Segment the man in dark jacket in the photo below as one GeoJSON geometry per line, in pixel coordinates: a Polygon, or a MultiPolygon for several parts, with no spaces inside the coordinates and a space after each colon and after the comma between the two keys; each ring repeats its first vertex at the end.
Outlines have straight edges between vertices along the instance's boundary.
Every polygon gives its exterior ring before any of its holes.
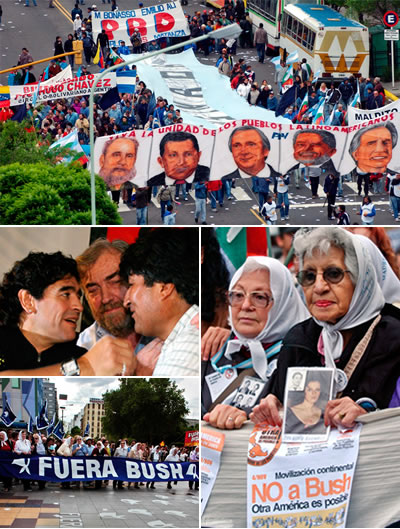
{"type": "Polygon", "coordinates": [[[335,220],[334,212],[334,208],[336,197],[339,179],[338,175],[332,174],[328,174],[325,179],[324,186],[324,192],[326,193],[328,205],[328,220],[335,220]]]}

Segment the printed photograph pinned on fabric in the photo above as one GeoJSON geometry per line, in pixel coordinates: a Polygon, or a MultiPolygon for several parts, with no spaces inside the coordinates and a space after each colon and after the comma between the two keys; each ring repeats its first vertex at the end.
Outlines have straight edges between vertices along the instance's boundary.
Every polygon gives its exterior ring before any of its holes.
{"type": "Polygon", "coordinates": [[[330,428],[324,425],[324,414],[327,403],[332,399],[334,375],[334,370],[329,368],[311,368],[288,368],[287,373],[284,403],[283,442],[299,442],[303,441],[316,442],[320,442],[328,439],[330,428]]]}

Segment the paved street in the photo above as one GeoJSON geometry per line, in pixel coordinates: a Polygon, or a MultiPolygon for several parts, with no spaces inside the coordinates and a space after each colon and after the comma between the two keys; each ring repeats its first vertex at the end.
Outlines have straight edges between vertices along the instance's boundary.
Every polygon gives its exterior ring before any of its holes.
{"type": "MultiPolygon", "coordinates": [[[[250,183],[246,181],[237,181],[236,188],[231,191],[235,199],[231,201],[224,199],[223,207],[217,206],[217,212],[212,212],[210,204],[207,205],[207,223],[211,225],[259,225],[266,222],[258,215],[258,197],[252,193],[250,183]]],[[[278,213],[277,224],[282,225],[290,224],[295,225],[314,225],[335,224],[335,221],[327,221],[327,207],[324,203],[325,199],[321,186],[319,190],[320,199],[311,199],[311,191],[301,182],[299,190],[291,183],[289,190],[289,196],[291,204],[289,214],[291,220],[280,222],[278,213]]],[[[344,191],[344,198],[337,199],[336,204],[345,204],[352,222],[361,224],[360,218],[357,214],[362,198],[358,196],[356,183],[345,182],[343,187],[344,191]]],[[[376,215],[375,224],[385,225],[394,224],[399,225],[395,222],[390,210],[387,195],[372,195],[371,197],[376,209],[376,215]]],[[[177,224],[194,224],[194,214],[195,208],[193,191],[190,191],[190,198],[186,202],[180,199],[180,205],[175,206],[177,224]]],[[[136,213],[135,208],[130,208],[120,202],[119,211],[125,225],[136,224],[136,213]]],[[[160,208],[157,202],[154,198],[149,207],[148,220],[149,224],[161,224],[160,208]]]]}
{"type": "Polygon", "coordinates": [[[132,482],[130,489],[114,490],[111,482],[100,490],[88,489],[61,489],[57,483],[47,483],[45,491],[38,491],[36,484],[33,492],[24,492],[21,485],[14,486],[11,493],[0,493],[0,528],[9,527],[21,528],[42,527],[67,528],[72,527],[95,528],[107,527],[118,528],[148,528],[199,527],[199,512],[198,491],[189,491],[187,482],[180,482],[169,491],[164,483],[158,483],[154,490],[142,486],[137,490],[132,482]]]}

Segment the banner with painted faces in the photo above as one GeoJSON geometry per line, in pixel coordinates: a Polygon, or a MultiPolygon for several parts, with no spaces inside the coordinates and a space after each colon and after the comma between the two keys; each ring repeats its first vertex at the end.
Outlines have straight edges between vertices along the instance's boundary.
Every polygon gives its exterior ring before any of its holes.
{"type": "Polygon", "coordinates": [[[347,137],[346,146],[340,166],[340,172],[343,174],[347,173],[354,169],[359,173],[396,173],[400,172],[400,148],[398,134],[400,127],[400,114],[397,112],[389,114],[351,126],[347,126],[347,137]]]}
{"type": "Polygon", "coordinates": [[[137,130],[97,139],[94,151],[96,172],[103,178],[109,187],[130,181],[139,187],[193,183],[200,181],[257,177],[271,180],[278,175],[284,175],[298,169],[306,169],[308,175],[324,177],[331,173],[337,176],[350,173],[354,169],[361,173],[400,172],[400,149],[398,138],[400,127],[400,113],[392,113],[347,127],[287,124],[280,124],[258,120],[238,120],[228,122],[216,130],[194,125],[176,124],[151,131],[137,130]]]}
{"type": "Polygon", "coordinates": [[[275,172],[279,170],[280,148],[280,141],[279,124],[258,120],[237,120],[226,123],[216,131],[215,146],[211,171],[211,180],[239,178],[250,178],[255,176],[268,178],[275,175],[275,172]]]}
{"type": "Polygon", "coordinates": [[[129,44],[130,38],[136,30],[140,33],[141,40],[143,44],[162,37],[178,37],[190,35],[186,18],[182,8],[180,2],[168,2],[168,3],[128,10],[102,11],[93,11],[92,16],[92,25],[95,39],[104,29],[110,41],[110,47],[121,45],[121,41],[129,44]]]}
{"type": "Polygon", "coordinates": [[[154,130],[149,169],[149,179],[146,185],[155,186],[166,184],[170,185],[186,183],[192,183],[209,180],[215,131],[194,125],[177,124],[175,125],[154,130]]]}
{"type": "Polygon", "coordinates": [[[105,182],[108,188],[113,189],[118,189],[126,182],[131,182],[138,187],[142,187],[146,185],[148,169],[148,161],[150,157],[152,138],[152,131],[147,132],[143,130],[136,130],[110,136],[97,137],[94,149],[95,165],[95,171],[105,182]]]}

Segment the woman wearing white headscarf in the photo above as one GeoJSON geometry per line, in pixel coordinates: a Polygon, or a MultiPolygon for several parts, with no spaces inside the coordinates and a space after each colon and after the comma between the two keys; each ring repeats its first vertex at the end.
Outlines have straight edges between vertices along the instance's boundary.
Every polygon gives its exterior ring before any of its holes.
{"type": "Polygon", "coordinates": [[[251,418],[254,422],[268,421],[271,425],[282,423],[279,412],[284,393],[287,367],[299,367],[326,366],[335,369],[335,399],[328,403],[325,413],[325,424],[344,428],[352,427],[357,417],[375,409],[388,407],[400,373],[400,310],[386,302],[368,248],[360,239],[340,228],[324,227],[307,232],[301,231],[297,233],[294,242],[295,253],[299,256],[300,268],[298,279],[303,288],[306,302],[312,318],[294,327],[285,338],[278,362],[278,366],[271,393],[253,411],[251,418]]]}
{"type": "MultiPolygon", "coordinates": [[[[14,452],[20,455],[31,455],[31,442],[27,438],[27,434],[25,430],[21,430],[18,435],[18,439],[15,444],[14,448],[14,452]]],[[[30,480],[22,480],[24,491],[32,491],[31,484],[30,480]]]]}
{"type": "Polygon", "coordinates": [[[283,338],[292,326],[308,318],[309,314],[294,286],[290,271],[277,260],[269,257],[254,256],[248,258],[244,264],[234,275],[231,281],[228,294],[229,308],[229,319],[232,330],[231,338],[225,344],[203,367],[202,403],[205,414],[203,418],[215,427],[226,429],[241,428],[253,406],[268,392],[270,377],[276,366],[277,358],[283,338]]]}
{"type": "MultiPolygon", "coordinates": [[[[41,433],[34,433],[33,436],[32,451],[32,455],[47,455],[45,446],[44,446],[42,438],[40,434],[41,433]]],[[[38,482],[39,490],[43,490],[45,487],[46,481],[40,480],[38,480],[38,482]]]]}
{"type": "MultiPolygon", "coordinates": [[[[13,448],[12,442],[8,440],[8,437],[6,432],[4,431],[0,431],[0,452],[12,452],[13,448]]],[[[0,477],[0,478],[3,482],[4,486],[4,488],[2,492],[8,492],[11,490],[12,484],[12,478],[8,477],[0,477]]]]}

